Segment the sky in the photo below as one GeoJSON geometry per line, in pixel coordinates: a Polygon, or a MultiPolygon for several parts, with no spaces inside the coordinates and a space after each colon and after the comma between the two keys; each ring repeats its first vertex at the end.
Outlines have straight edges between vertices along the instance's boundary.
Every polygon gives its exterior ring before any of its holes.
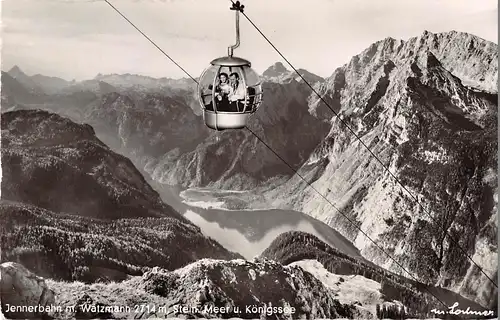
{"type": "MultiPolygon", "coordinates": [[[[336,68],[348,62],[352,56],[361,52],[373,42],[389,37],[404,39],[420,35],[423,31],[442,32],[454,30],[471,33],[498,44],[498,8],[496,0],[269,0],[241,0],[249,17],[296,68],[303,68],[324,77],[330,76],[336,68]]],[[[3,0],[1,9],[2,27],[2,71],[17,65],[28,75],[39,73],[71,80],[93,79],[98,73],[130,73],[156,77],[180,78],[187,76],[107,4],[102,0],[3,0]]],[[[194,77],[198,77],[213,59],[227,54],[227,47],[235,42],[235,13],[229,9],[230,0],[108,0],[180,65],[194,77]]],[[[260,73],[276,62],[284,61],[246,19],[240,16],[241,45],[233,54],[250,60],[254,69],[260,73]]]]}

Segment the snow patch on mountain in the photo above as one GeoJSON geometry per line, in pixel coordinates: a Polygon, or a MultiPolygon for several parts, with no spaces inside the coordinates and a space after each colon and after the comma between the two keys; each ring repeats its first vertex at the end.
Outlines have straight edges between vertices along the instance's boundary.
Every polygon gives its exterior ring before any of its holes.
{"type": "Polygon", "coordinates": [[[351,303],[349,304],[359,303],[361,307],[369,311],[376,319],[376,305],[384,302],[381,291],[381,284],[377,282],[359,275],[337,275],[326,270],[322,264],[316,260],[308,260],[310,259],[291,263],[290,266],[298,266],[310,273],[324,284],[328,288],[332,290],[338,298],[341,303],[351,303]]]}

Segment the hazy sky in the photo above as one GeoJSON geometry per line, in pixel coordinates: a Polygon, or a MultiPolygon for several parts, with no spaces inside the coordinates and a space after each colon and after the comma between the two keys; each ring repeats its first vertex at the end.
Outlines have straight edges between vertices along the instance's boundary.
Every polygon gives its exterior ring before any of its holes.
{"type": "MultiPolygon", "coordinates": [[[[243,0],[245,12],[296,68],[303,68],[322,76],[328,76],[339,66],[374,42],[389,36],[401,39],[419,35],[425,30],[436,32],[455,30],[468,32],[497,43],[497,0],[249,0],[243,0]]],[[[6,70],[17,64],[28,74],[39,73],[77,80],[92,78],[98,73],[135,73],[157,77],[179,78],[186,76],[178,68],[102,0],[2,0],[2,69],[6,70]]],[[[230,0],[109,0],[195,78],[212,60],[227,53],[227,47],[235,42],[234,11],[229,10],[230,0]]],[[[244,17],[240,18],[242,45],[235,51],[235,55],[249,59],[259,73],[281,58],[244,17]]]]}

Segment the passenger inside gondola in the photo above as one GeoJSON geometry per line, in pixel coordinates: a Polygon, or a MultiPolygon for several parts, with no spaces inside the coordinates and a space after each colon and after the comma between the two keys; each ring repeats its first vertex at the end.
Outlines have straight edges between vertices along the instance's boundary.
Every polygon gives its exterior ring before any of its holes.
{"type": "Polygon", "coordinates": [[[220,111],[229,111],[229,96],[231,93],[232,88],[231,87],[228,81],[228,74],[223,72],[219,74],[218,84],[217,82],[217,84],[214,91],[216,100],[217,110],[220,111]]]}
{"type": "Polygon", "coordinates": [[[229,80],[231,89],[229,95],[230,107],[230,111],[235,112],[239,112],[243,110],[240,110],[243,105],[242,103],[245,99],[246,92],[244,84],[239,78],[239,74],[235,72],[230,74],[229,80]]]}

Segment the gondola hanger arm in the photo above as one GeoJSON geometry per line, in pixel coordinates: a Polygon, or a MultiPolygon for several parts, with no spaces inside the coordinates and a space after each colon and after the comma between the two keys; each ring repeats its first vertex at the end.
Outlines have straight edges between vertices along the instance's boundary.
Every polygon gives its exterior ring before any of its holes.
{"type": "Polygon", "coordinates": [[[237,2],[232,2],[232,7],[231,5],[230,10],[236,10],[242,13],[244,12],[244,5],[240,4],[240,1],[235,1],[237,2]]]}

